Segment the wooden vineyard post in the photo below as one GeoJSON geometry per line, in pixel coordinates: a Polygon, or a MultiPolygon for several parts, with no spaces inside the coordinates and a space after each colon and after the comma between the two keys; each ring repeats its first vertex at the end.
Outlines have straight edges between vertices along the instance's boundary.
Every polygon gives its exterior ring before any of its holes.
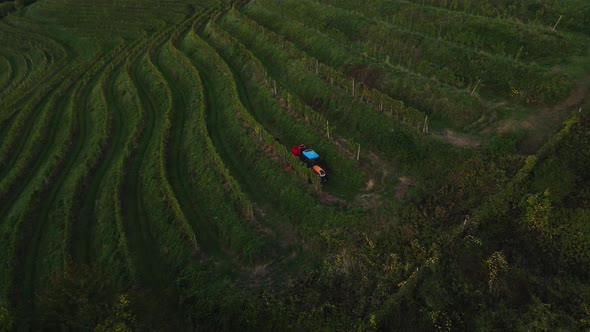
{"type": "Polygon", "coordinates": [[[319,72],[319,61],[320,60],[316,59],[316,66],[315,70],[316,76],[319,72]]]}
{"type": "Polygon", "coordinates": [[[563,14],[562,16],[561,14],[558,20],[555,24],[552,29],[555,30],[558,24],[561,20],[563,18],[563,14]]]}
{"type": "Polygon", "coordinates": [[[286,101],[288,110],[290,111],[291,109],[291,102],[290,104],[291,97],[290,93],[287,93],[286,101]]]}
{"type": "Polygon", "coordinates": [[[523,49],[523,46],[521,46],[515,58],[515,61],[518,61],[519,58],[523,49]]]}
{"type": "Polygon", "coordinates": [[[352,82],[352,95],[354,98],[355,94],[355,80],[353,77],[352,82]]]}
{"type": "Polygon", "coordinates": [[[357,157],[357,161],[359,161],[360,157],[360,152],[361,146],[362,145],[358,144],[357,157]]]}
{"type": "Polygon", "coordinates": [[[277,91],[276,80],[273,80],[273,91],[275,96],[277,95],[277,91]]]}
{"type": "Polygon", "coordinates": [[[327,121],[326,119],[326,124],[327,136],[328,140],[330,138],[329,123],[328,119],[327,121]]]}
{"type": "Polygon", "coordinates": [[[475,86],[472,91],[470,95],[473,95],[475,93],[476,89],[478,86],[481,80],[482,79],[478,79],[478,81],[477,81],[475,86]]]}
{"type": "Polygon", "coordinates": [[[423,133],[428,133],[428,115],[426,115],[425,118],[423,128],[423,133]]]}

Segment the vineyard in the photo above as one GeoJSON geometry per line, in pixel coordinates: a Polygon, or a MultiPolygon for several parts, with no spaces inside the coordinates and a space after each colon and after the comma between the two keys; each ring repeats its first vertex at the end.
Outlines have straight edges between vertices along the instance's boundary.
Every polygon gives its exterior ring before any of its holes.
{"type": "Polygon", "coordinates": [[[0,0],[0,330],[245,330],[590,330],[590,93],[590,5],[582,0],[505,1],[315,0],[0,0]],[[301,143],[320,153],[325,182],[291,151],[301,143]]]}

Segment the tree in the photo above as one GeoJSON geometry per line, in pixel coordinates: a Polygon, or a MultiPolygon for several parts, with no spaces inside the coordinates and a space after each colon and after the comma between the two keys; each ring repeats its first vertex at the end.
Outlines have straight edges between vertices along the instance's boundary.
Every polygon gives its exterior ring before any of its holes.
{"type": "Polygon", "coordinates": [[[502,290],[506,288],[506,282],[505,278],[507,274],[508,270],[508,265],[503,253],[500,251],[495,251],[486,261],[489,271],[489,278],[488,282],[489,290],[494,296],[498,296],[502,290]]]}
{"type": "Polygon", "coordinates": [[[136,318],[134,314],[130,308],[130,302],[129,298],[127,294],[123,294],[119,296],[118,301],[115,306],[113,313],[113,315],[108,316],[105,320],[96,326],[94,330],[97,332],[105,332],[110,331],[123,332],[127,332],[134,331],[134,327],[136,324],[136,318]]]}

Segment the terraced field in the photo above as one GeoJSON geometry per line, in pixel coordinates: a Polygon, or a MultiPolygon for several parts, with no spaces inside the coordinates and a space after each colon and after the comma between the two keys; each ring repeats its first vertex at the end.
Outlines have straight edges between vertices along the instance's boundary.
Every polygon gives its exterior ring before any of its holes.
{"type": "Polygon", "coordinates": [[[339,0],[170,1],[166,0],[39,0],[0,3],[0,90],[0,330],[78,329],[181,330],[287,329],[292,330],[444,330],[501,329],[507,326],[575,329],[588,327],[590,250],[588,174],[588,115],[590,80],[590,7],[579,0],[543,1],[543,8],[514,4],[503,7],[489,1],[467,1],[339,0]],[[323,183],[290,149],[303,143],[319,152],[329,181],[323,183]],[[540,249],[546,256],[531,258],[540,249]]]}

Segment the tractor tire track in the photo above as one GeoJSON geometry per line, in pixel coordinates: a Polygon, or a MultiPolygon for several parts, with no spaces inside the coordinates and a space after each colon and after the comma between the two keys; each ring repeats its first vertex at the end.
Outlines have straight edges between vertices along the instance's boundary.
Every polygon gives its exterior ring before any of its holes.
{"type": "MultiPolygon", "coordinates": [[[[155,246],[155,238],[152,234],[149,225],[149,218],[144,206],[142,185],[143,181],[142,172],[147,150],[154,140],[154,135],[157,119],[152,109],[148,106],[146,114],[142,114],[142,131],[136,153],[132,160],[128,173],[124,194],[123,205],[128,228],[125,234],[129,234],[129,247],[134,251],[133,256],[136,262],[137,274],[145,283],[156,286],[162,279],[158,270],[160,255],[155,246]]],[[[142,60],[147,55],[142,53],[135,58],[130,70],[130,78],[138,94],[138,109],[146,110],[142,105],[145,101],[150,100],[149,95],[141,81],[139,70],[142,60]]]]}
{"type": "MultiPolygon", "coordinates": [[[[3,49],[3,55],[9,57],[6,55],[11,54],[12,56],[11,66],[13,70],[12,73],[13,73],[12,78],[9,82],[12,89],[16,88],[25,78],[28,66],[26,62],[26,58],[21,54],[16,53],[10,49],[3,49]]],[[[3,94],[4,97],[6,97],[11,93],[7,90],[3,94]]]]}
{"type": "MultiPolygon", "coordinates": [[[[9,159],[0,159],[0,178],[5,177],[9,170],[11,170],[21,155],[26,151],[23,147],[29,140],[30,136],[37,121],[44,112],[35,112],[36,109],[45,105],[52,95],[52,92],[62,86],[63,80],[59,79],[64,74],[68,74],[65,67],[57,73],[55,78],[50,81],[43,84],[43,87],[34,94],[24,107],[25,108],[14,115],[14,119],[6,132],[11,132],[9,139],[4,141],[4,145],[0,149],[0,158],[5,157],[9,159]],[[14,125],[16,130],[11,130],[14,125]]],[[[85,65],[83,63],[68,73],[76,72],[85,65]]],[[[37,149],[42,149],[42,146],[36,146],[37,149]]]]}
{"type": "MultiPolygon", "coordinates": [[[[45,264],[44,260],[37,259],[42,245],[46,246],[49,239],[46,233],[50,224],[57,223],[51,230],[59,229],[59,223],[64,224],[63,240],[59,243],[52,243],[55,251],[54,256],[60,258],[64,268],[67,268],[68,257],[63,244],[68,242],[68,228],[67,215],[71,212],[66,209],[72,205],[63,203],[72,200],[70,188],[66,186],[74,168],[81,163],[83,153],[92,133],[88,129],[92,127],[91,119],[87,111],[87,106],[92,89],[101,76],[100,70],[104,68],[99,57],[82,65],[84,69],[78,78],[68,80],[64,89],[69,89],[75,85],[71,101],[64,114],[69,114],[70,119],[70,126],[64,140],[63,149],[56,151],[57,155],[49,161],[52,168],[45,170],[44,177],[40,188],[36,189],[30,197],[31,201],[21,218],[20,224],[25,224],[20,227],[15,227],[15,234],[13,238],[15,245],[15,271],[13,275],[15,287],[13,286],[12,303],[23,312],[27,312],[32,316],[35,310],[34,293],[40,284],[47,283],[49,273],[43,276],[39,265],[45,264]],[[56,206],[57,198],[61,199],[56,206]]],[[[54,268],[60,265],[59,258],[57,263],[48,265],[54,268]]],[[[102,59],[109,59],[110,55],[102,55],[102,59]]]]}
{"type": "Polygon", "coordinates": [[[188,98],[185,94],[182,89],[178,87],[179,82],[173,78],[174,69],[164,64],[161,58],[166,47],[172,47],[170,43],[166,43],[154,58],[154,63],[158,68],[168,83],[172,94],[171,99],[172,106],[175,112],[172,134],[170,140],[170,145],[168,155],[172,158],[166,163],[166,167],[171,170],[169,180],[175,194],[183,210],[187,215],[200,244],[212,252],[219,252],[220,246],[217,236],[213,231],[214,227],[209,223],[205,213],[199,207],[191,197],[194,197],[195,192],[190,190],[187,180],[190,176],[185,160],[184,149],[185,124],[187,116],[187,112],[190,112],[188,98]],[[199,224],[204,224],[206,227],[198,227],[199,224]]]}
{"type": "Polygon", "coordinates": [[[1,58],[4,65],[1,67],[2,71],[2,77],[0,77],[0,91],[3,91],[7,85],[8,85],[11,80],[13,76],[13,71],[12,66],[10,62],[6,57],[2,56],[1,58]]]}
{"type": "Polygon", "coordinates": [[[70,254],[78,264],[84,264],[89,265],[93,260],[96,251],[92,246],[97,243],[94,232],[98,220],[95,213],[95,204],[107,170],[112,166],[112,161],[115,155],[115,150],[120,151],[122,147],[120,135],[121,130],[120,125],[120,111],[119,114],[119,120],[115,125],[112,116],[113,111],[109,106],[105,96],[105,91],[110,81],[112,85],[114,75],[115,67],[111,66],[110,70],[103,72],[104,78],[99,81],[100,86],[99,89],[103,99],[105,115],[107,123],[108,136],[105,141],[105,145],[90,168],[91,177],[86,186],[82,185],[77,193],[74,194],[75,197],[83,197],[79,202],[79,213],[75,213],[72,217],[74,219],[72,230],[72,246],[69,248],[70,254]]]}
{"type": "MultiPolygon", "coordinates": [[[[200,228],[207,228],[206,232],[214,232],[223,250],[222,257],[217,255],[216,258],[223,260],[232,265],[232,260],[227,258],[236,254],[243,257],[243,248],[251,246],[252,241],[258,242],[255,246],[262,252],[261,246],[265,245],[258,240],[261,233],[267,236],[267,229],[262,229],[259,223],[252,224],[245,222],[243,208],[252,203],[238,202],[232,192],[235,188],[227,188],[221,192],[216,192],[212,195],[205,192],[211,186],[227,186],[229,181],[233,181],[238,186],[238,190],[243,193],[236,180],[230,175],[225,174],[216,167],[211,167],[213,162],[219,158],[220,163],[224,163],[218,152],[214,147],[206,126],[206,113],[210,111],[205,93],[205,83],[201,81],[201,76],[194,63],[181,49],[193,49],[186,43],[190,41],[187,34],[178,41],[179,46],[173,46],[174,54],[189,70],[190,74],[188,80],[195,82],[195,88],[199,90],[198,97],[199,109],[195,112],[197,118],[187,121],[188,131],[184,142],[198,142],[198,147],[185,146],[185,151],[188,157],[187,162],[193,173],[189,179],[194,178],[195,182],[190,184],[199,189],[202,194],[193,198],[208,217],[205,224],[199,225],[200,228]],[[201,153],[208,156],[205,161],[193,153],[201,153]],[[198,133],[194,138],[192,133],[198,133]],[[216,179],[212,183],[212,177],[216,179]]],[[[188,92],[192,83],[187,83],[188,92]]],[[[252,256],[244,258],[251,260],[252,256]]]]}
{"type": "Polygon", "coordinates": [[[207,68],[200,62],[204,59],[198,59],[193,52],[188,48],[199,48],[188,36],[184,41],[182,49],[185,54],[191,61],[199,73],[202,83],[203,81],[205,103],[208,111],[206,119],[209,135],[219,154],[226,164],[232,175],[241,185],[243,189],[250,195],[255,194],[253,197],[261,198],[259,194],[259,184],[252,180],[240,166],[245,162],[238,158],[235,150],[225,138],[225,130],[226,126],[220,113],[225,111],[218,102],[219,98],[224,98],[222,92],[223,88],[218,87],[211,78],[207,68]],[[187,44],[194,44],[191,46],[187,44]]]}
{"type": "MultiPolygon", "coordinates": [[[[52,218],[48,217],[50,211],[58,198],[67,193],[62,193],[64,186],[68,180],[73,168],[80,163],[84,148],[87,144],[90,133],[88,129],[91,127],[90,120],[82,105],[86,105],[88,100],[91,89],[99,78],[99,74],[93,74],[84,85],[79,88],[78,92],[74,96],[73,108],[79,107],[83,110],[73,109],[74,118],[72,135],[70,138],[70,153],[65,154],[66,159],[63,163],[63,167],[54,171],[58,173],[51,187],[53,189],[51,193],[44,197],[50,197],[44,201],[48,203],[45,207],[32,212],[35,214],[41,211],[41,215],[45,215],[45,217],[34,216],[29,217],[30,220],[37,220],[37,222],[30,222],[24,232],[31,235],[31,241],[23,246],[18,256],[23,256],[24,260],[23,264],[17,264],[15,276],[21,275],[25,277],[17,281],[17,286],[13,289],[20,290],[15,293],[22,302],[19,304],[24,312],[28,312],[32,314],[35,310],[34,293],[36,286],[40,281],[40,277],[38,274],[37,258],[39,253],[40,244],[48,224],[52,218]]],[[[15,298],[13,298],[14,303],[18,303],[15,298]]],[[[63,206],[63,201],[58,205],[63,206]]],[[[63,257],[65,263],[67,258],[63,257]]],[[[59,219],[63,220],[63,216],[59,219]]]]}
{"type": "MultiPolygon", "coordinates": [[[[23,117],[28,118],[29,123],[25,125],[26,127],[18,131],[16,135],[22,137],[11,137],[16,145],[7,151],[15,151],[7,161],[4,169],[0,169],[0,177],[5,177],[0,183],[3,190],[0,194],[0,200],[3,204],[0,208],[0,216],[7,214],[8,210],[20,196],[27,187],[39,168],[45,161],[50,150],[46,148],[51,145],[55,137],[55,131],[59,125],[58,120],[64,108],[54,107],[60,97],[57,93],[63,94],[63,82],[61,82],[57,89],[39,96],[38,101],[32,101],[27,110],[22,112],[29,112],[23,117]],[[35,112],[37,107],[42,107],[39,111],[35,112]]],[[[25,121],[17,116],[13,123],[14,126],[19,126],[18,122],[25,121]]]]}
{"type": "MultiPolygon", "coordinates": [[[[126,267],[131,278],[134,278],[134,269],[129,256],[126,235],[123,228],[122,219],[117,208],[120,208],[119,193],[120,183],[119,175],[122,174],[125,162],[127,147],[133,139],[133,135],[136,122],[132,115],[129,114],[129,110],[133,107],[126,107],[124,96],[132,94],[128,86],[124,86],[122,94],[118,89],[117,82],[122,84],[126,81],[125,77],[126,73],[124,58],[123,62],[113,75],[111,80],[107,82],[105,97],[113,113],[113,127],[112,131],[113,139],[111,153],[106,157],[102,167],[106,168],[102,177],[105,178],[106,186],[101,186],[100,191],[96,194],[105,196],[106,206],[96,206],[97,202],[101,202],[100,196],[93,200],[89,198],[88,203],[93,204],[91,215],[100,216],[104,218],[103,223],[113,223],[116,230],[115,233],[118,237],[118,246],[117,250],[121,251],[123,262],[126,267]],[[116,204],[113,198],[118,200],[116,204]]],[[[105,241],[99,238],[93,242],[97,243],[104,243],[105,241]]],[[[97,217],[97,222],[101,223],[101,218],[97,217]]],[[[100,253],[106,255],[105,250],[101,250],[100,253]]],[[[98,263],[100,263],[100,259],[97,259],[98,263]]]]}
{"type": "MultiPolygon", "coordinates": [[[[24,273],[25,265],[29,264],[31,260],[24,262],[30,257],[26,257],[27,245],[31,245],[34,240],[30,240],[28,244],[21,240],[21,248],[11,246],[15,240],[16,232],[21,233],[23,238],[26,237],[30,239],[34,237],[32,227],[29,222],[25,229],[21,230],[21,225],[27,219],[34,219],[33,217],[29,218],[25,210],[30,209],[33,205],[37,212],[49,209],[43,203],[48,201],[40,201],[39,197],[35,198],[35,193],[39,194],[47,190],[55,175],[59,170],[50,168],[51,164],[48,166],[43,165],[42,173],[36,176],[40,178],[35,182],[36,187],[29,188],[29,195],[18,201],[6,211],[6,215],[0,218],[5,223],[10,222],[10,225],[0,225],[3,227],[10,227],[15,230],[12,238],[7,238],[1,243],[0,247],[6,256],[7,261],[14,260],[13,267],[18,273],[6,272],[7,280],[5,281],[8,286],[7,291],[12,291],[17,295],[24,295],[24,293],[18,294],[14,288],[10,288],[11,284],[17,284],[24,280],[14,277],[18,275],[25,277],[24,273]],[[19,259],[23,261],[19,265],[19,259]]],[[[65,119],[65,114],[72,111],[72,107],[69,105],[71,101],[71,96],[78,89],[68,90],[68,91],[55,107],[63,109],[61,116],[56,116],[56,121],[69,127],[72,127],[72,123],[65,119]]],[[[67,133],[60,143],[64,146],[63,155],[67,155],[73,145],[66,142],[70,137],[67,133]]],[[[46,153],[53,150],[50,147],[59,145],[58,142],[47,145],[46,153]]],[[[53,159],[59,158],[59,152],[52,152],[53,159]]],[[[30,301],[30,298],[19,297],[22,301],[30,301]]],[[[52,136],[51,141],[59,140],[52,136]]],[[[47,157],[45,162],[50,163],[49,157],[47,157]]],[[[46,217],[36,218],[43,221],[46,217]]],[[[52,132],[57,135],[58,129],[52,132]]]]}

